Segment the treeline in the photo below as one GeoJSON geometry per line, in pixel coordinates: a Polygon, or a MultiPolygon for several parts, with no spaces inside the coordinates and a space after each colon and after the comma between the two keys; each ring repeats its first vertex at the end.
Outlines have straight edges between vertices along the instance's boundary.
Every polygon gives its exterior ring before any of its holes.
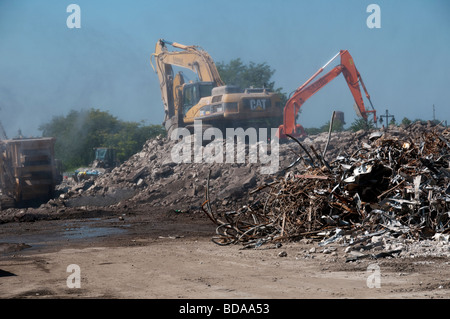
{"type": "MultiPolygon", "coordinates": [[[[357,119],[351,123],[349,127],[345,128],[343,122],[336,117],[333,122],[332,131],[337,132],[346,131],[350,131],[355,132],[361,130],[367,130],[374,129],[377,127],[371,119],[367,121],[361,118],[357,119]]],[[[424,123],[429,122],[424,120],[420,119],[411,120],[405,117],[404,117],[400,123],[397,123],[395,119],[389,120],[388,126],[407,126],[417,122],[424,123]]],[[[313,135],[329,131],[330,121],[319,127],[305,128],[306,133],[309,135],[313,135]]],[[[437,120],[430,121],[434,126],[442,122],[437,120]]],[[[385,121],[381,122],[383,123],[379,123],[378,128],[381,128],[386,125],[385,121]]],[[[443,124],[446,125],[446,123],[443,124]]]]}
{"type": "Polygon", "coordinates": [[[228,85],[236,85],[242,88],[248,88],[252,87],[259,88],[266,88],[279,94],[283,104],[285,104],[288,99],[287,95],[281,87],[276,87],[275,82],[271,80],[275,72],[266,62],[260,63],[250,62],[246,65],[240,58],[236,58],[227,63],[223,62],[218,62],[216,66],[222,80],[228,85]]]}
{"type": "Polygon", "coordinates": [[[56,137],[55,152],[55,156],[62,161],[64,170],[73,170],[80,167],[89,165],[94,159],[94,147],[108,147],[116,149],[117,155],[117,159],[121,162],[125,161],[132,155],[140,151],[143,145],[147,140],[160,134],[165,135],[165,129],[160,125],[144,125],[144,123],[122,121],[108,112],[97,110],[99,109],[91,109],[87,110],[72,110],[65,116],[54,116],[51,121],[38,127],[44,137],[56,137]]]}
{"type": "MultiPolygon", "coordinates": [[[[333,120],[332,132],[350,131],[355,132],[361,130],[367,130],[372,129],[376,127],[372,120],[367,121],[361,118],[356,120],[350,124],[351,125],[347,128],[344,127],[345,123],[342,122],[338,117],[333,120]]],[[[305,128],[305,132],[309,135],[319,134],[320,133],[329,131],[330,120],[323,125],[319,127],[305,128]]]]}

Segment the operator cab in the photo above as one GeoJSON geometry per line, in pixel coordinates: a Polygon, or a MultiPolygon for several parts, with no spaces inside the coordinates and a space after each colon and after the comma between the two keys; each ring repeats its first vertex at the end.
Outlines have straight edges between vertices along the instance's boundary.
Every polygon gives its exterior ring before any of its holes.
{"type": "Polygon", "coordinates": [[[194,106],[199,102],[201,98],[211,96],[212,90],[214,86],[214,82],[196,82],[192,83],[188,83],[184,84],[183,89],[183,116],[194,106]]]}
{"type": "Polygon", "coordinates": [[[98,167],[109,168],[117,166],[116,154],[116,150],[112,148],[98,147],[100,148],[94,148],[95,152],[94,167],[98,167]]]}

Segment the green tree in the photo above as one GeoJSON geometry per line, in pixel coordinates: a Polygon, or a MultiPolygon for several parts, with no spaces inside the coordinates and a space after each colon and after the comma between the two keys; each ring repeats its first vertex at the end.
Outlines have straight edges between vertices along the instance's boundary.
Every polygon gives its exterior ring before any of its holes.
{"type": "Polygon", "coordinates": [[[119,161],[122,162],[126,160],[141,149],[143,144],[150,138],[160,135],[165,135],[166,133],[165,129],[159,125],[155,125],[145,126],[141,123],[131,122],[122,122],[120,130],[115,133],[111,133],[106,136],[102,145],[108,147],[114,147],[117,151],[117,156],[119,161]]]}
{"type": "Polygon", "coordinates": [[[216,64],[219,73],[223,81],[228,85],[236,85],[242,88],[247,88],[251,87],[260,88],[264,87],[280,94],[281,99],[283,104],[285,104],[287,100],[287,94],[282,92],[282,88],[275,88],[275,82],[270,80],[275,72],[266,62],[260,63],[249,62],[247,65],[243,63],[241,59],[237,58],[232,60],[228,63],[220,62],[216,64]]]}
{"type": "Polygon", "coordinates": [[[390,127],[391,125],[396,126],[397,124],[395,118],[392,118],[389,123],[390,127]]]}
{"type": "Polygon", "coordinates": [[[402,120],[401,124],[405,126],[407,126],[411,124],[412,123],[411,120],[410,120],[406,117],[405,116],[402,120]]]}
{"type": "Polygon", "coordinates": [[[324,131],[321,130],[321,128],[311,127],[313,128],[304,128],[305,132],[309,135],[315,135],[320,133],[324,131]]]}
{"type": "Polygon", "coordinates": [[[368,121],[362,118],[357,118],[350,126],[350,130],[355,132],[361,130],[369,130],[375,128],[375,126],[372,120],[370,120],[368,121]]]}
{"type": "Polygon", "coordinates": [[[88,165],[94,160],[94,147],[105,147],[116,148],[119,161],[124,161],[136,152],[138,152],[147,139],[161,134],[165,135],[165,131],[163,127],[159,125],[154,125],[146,126],[142,123],[128,122],[121,121],[107,112],[96,109],[88,110],[72,110],[65,116],[54,116],[51,121],[40,126],[39,129],[44,137],[56,137],[55,150],[55,156],[62,161],[65,170],[69,170],[88,165]]]}
{"type": "MultiPolygon", "coordinates": [[[[336,118],[335,118],[333,122],[332,129],[333,132],[342,132],[344,129],[344,124],[340,119],[336,118]]],[[[329,121],[324,124],[324,125],[320,127],[320,132],[327,132],[329,131],[330,121],[329,121]]]]}

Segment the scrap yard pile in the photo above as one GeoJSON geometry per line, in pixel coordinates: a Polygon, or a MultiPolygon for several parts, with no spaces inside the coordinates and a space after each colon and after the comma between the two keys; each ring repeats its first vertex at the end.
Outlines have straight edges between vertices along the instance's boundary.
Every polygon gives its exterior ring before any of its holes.
{"type": "MultiPolygon", "coordinates": [[[[342,152],[336,156],[326,156],[326,149],[320,153],[315,146],[295,139],[299,158],[285,171],[284,176],[251,191],[254,199],[237,211],[217,212],[210,206],[211,196],[207,191],[206,200],[202,207],[205,212],[217,226],[213,241],[221,246],[239,242],[250,249],[265,244],[307,238],[321,240],[319,245],[324,246],[331,243],[345,243],[349,246],[361,246],[372,247],[383,238],[399,238],[417,240],[442,237],[448,241],[450,230],[450,131],[440,125],[428,130],[419,124],[396,132],[374,132],[368,136],[367,141],[360,141],[352,153],[342,152]]],[[[387,253],[398,252],[394,249],[387,253]]]]}
{"type": "Polygon", "coordinates": [[[356,255],[362,249],[377,248],[377,253],[392,254],[412,243],[440,242],[444,253],[450,257],[450,130],[441,125],[415,123],[408,127],[391,127],[388,131],[326,132],[299,139],[292,138],[279,145],[279,172],[272,174],[262,174],[260,169],[264,164],[248,161],[248,145],[246,145],[246,160],[242,163],[174,163],[170,152],[178,142],[160,136],[146,142],[141,151],[111,171],[93,179],[63,182],[57,189],[59,193],[56,197],[36,208],[6,209],[0,213],[0,222],[62,218],[75,212],[80,216],[90,216],[97,211],[107,210],[122,215],[128,212],[173,212],[211,219],[211,235],[214,242],[220,245],[238,244],[246,248],[275,248],[285,241],[312,240],[325,248],[334,245],[348,246],[356,255]]]}

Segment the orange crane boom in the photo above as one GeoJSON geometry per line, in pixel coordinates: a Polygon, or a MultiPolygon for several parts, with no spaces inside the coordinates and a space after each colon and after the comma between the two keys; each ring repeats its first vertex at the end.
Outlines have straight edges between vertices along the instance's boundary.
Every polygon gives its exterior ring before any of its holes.
{"type": "Polygon", "coordinates": [[[343,74],[353,96],[357,106],[356,111],[359,116],[367,120],[368,118],[368,113],[373,113],[374,121],[376,124],[376,112],[373,108],[372,102],[364,84],[360,74],[356,68],[351,55],[347,50],[342,50],[337,54],[320,69],[293,93],[292,97],[288,100],[284,108],[283,119],[283,124],[279,126],[277,135],[281,139],[285,139],[288,134],[295,137],[305,136],[306,134],[302,126],[296,123],[296,118],[301,106],[313,95],[331,81],[342,73],[343,74]],[[338,55],[341,59],[341,63],[319,79],[312,83],[310,82],[316,78],[338,55]],[[360,83],[364,90],[366,97],[372,106],[372,110],[366,110],[360,88],[360,83]]]}

